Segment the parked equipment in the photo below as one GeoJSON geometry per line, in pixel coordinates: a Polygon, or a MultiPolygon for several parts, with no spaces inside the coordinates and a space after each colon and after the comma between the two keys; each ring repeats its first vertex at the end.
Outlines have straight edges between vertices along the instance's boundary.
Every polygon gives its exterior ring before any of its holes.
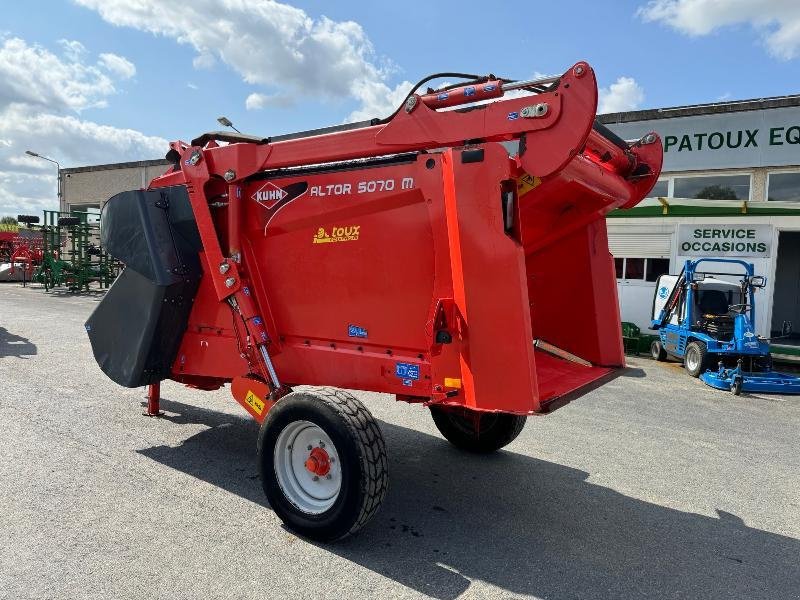
{"type": "MultiPolygon", "coordinates": [[[[787,394],[800,393],[800,377],[773,371],[768,340],[755,334],[755,292],[766,284],[765,277],[755,275],[753,264],[738,259],[704,258],[697,260],[687,260],[680,275],[662,275],[656,284],[652,315],[652,328],[659,331],[659,339],[652,342],[651,353],[655,360],[665,360],[668,355],[683,360],[686,371],[694,377],[699,377],[707,384],[715,388],[729,390],[737,396],[743,391],[787,394]],[[709,265],[732,265],[743,270],[736,272],[710,272],[699,267],[709,265]],[[719,277],[742,277],[737,284],[719,277]]],[[[785,323],[784,336],[791,332],[791,324],[785,323]]]]}
{"type": "Polygon", "coordinates": [[[31,280],[35,266],[41,262],[42,256],[42,240],[41,233],[30,226],[39,222],[39,216],[19,215],[17,220],[25,226],[7,225],[0,229],[0,281],[21,281],[24,285],[31,280]]]}
{"type": "Polygon", "coordinates": [[[390,118],[269,138],[219,132],[169,144],[172,168],[144,189],[115,195],[103,209],[102,239],[109,252],[127,266],[86,323],[95,357],[108,377],[127,387],[150,385],[149,414],[158,414],[158,382],[168,378],[202,390],[230,384],[232,395],[261,426],[258,447],[263,486],[272,508],[293,530],[320,540],[336,539],[360,529],[376,511],[387,490],[387,459],[379,426],[364,406],[342,388],[381,391],[430,408],[437,428],[457,447],[487,453],[509,444],[521,431],[527,415],[551,412],[593,383],[609,376],[624,363],[613,261],[609,255],[604,215],[612,209],[634,206],[650,191],[660,172],[663,152],[656,133],[629,144],[595,122],[597,87],[593,69],[581,61],[559,77],[517,82],[488,76],[421,94],[414,90],[390,118]],[[529,96],[501,99],[506,91],[524,89],[529,96]],[[512,157],[503,141],[519,145],[512,157]],[[297,385],[327,386],[291,391],[297,385]]]}
{"type": "Polygon", "coordinates": [[[18,220],[36,232],[38,244],[35,248],[20,247],[17,252],[20,264],[24,264],[29,278],[45,286],[45,290],[63,286],[74,292],[88,291],[91,284],[95,283],[101,289],[109,287],[119,271],[119,264],[113,260],[100,244],[99,214],[81,211],[60,211],[44,210],[41,226],[39,216],[19,215],[18,220]]]}

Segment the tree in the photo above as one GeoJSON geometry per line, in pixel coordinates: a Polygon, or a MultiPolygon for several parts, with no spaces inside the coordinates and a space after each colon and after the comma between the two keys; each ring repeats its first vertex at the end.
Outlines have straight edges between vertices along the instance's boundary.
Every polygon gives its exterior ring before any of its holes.
{"type": "Polygon", "coordinates": [[[5,224],[12,225],[16,225],[18,220],[14,217],[10,216],[5,216],[1,218],[0,219],[0,224],[7,225],[5,224]]]}
{"type": "Polygon", "coordinates": [[[718,185],[711,185],[701,189],[695,196],[696,199],[725,200],[735,200],[739,199],[735,191],[731,188],[718,185]]]}

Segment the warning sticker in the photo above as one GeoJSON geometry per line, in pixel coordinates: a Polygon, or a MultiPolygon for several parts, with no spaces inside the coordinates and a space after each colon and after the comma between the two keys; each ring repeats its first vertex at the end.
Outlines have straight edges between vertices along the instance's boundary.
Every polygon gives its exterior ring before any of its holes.
{"type": "Polygon", "coordinates": [[[523,195],[530,191],[536,187],[541,183],[541,179],[530,175],[526,173],[520,177],[517,182],[517,195],[521,197],[523,195]]]}
{"type": "Polygon", "coordinates": [[[245,401],[260,417],[263,413],[265,406],[264,402],[257,396],[252,391],[248,390],[245,401]]]}

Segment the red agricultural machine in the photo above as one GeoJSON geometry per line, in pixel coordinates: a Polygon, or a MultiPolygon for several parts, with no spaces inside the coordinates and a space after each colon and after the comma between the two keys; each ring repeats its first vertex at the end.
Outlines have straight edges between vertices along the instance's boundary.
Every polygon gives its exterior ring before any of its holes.
{"type": "Polygon", "coordinates": [[[558,77],[524,81],[468,76],[464,83],[418,93],[424,79],[390,118],[263,139],[224,132],[204,134],[190,143],[173,141],[167,156],[174,166],[145,189],[118,194],[106,204],[102,218],[102,243],[127,266],[86,323],[95,358],[111,380],[128,387],[150,385],[150,413],[157,413],[158,383],[166,378],[208,391],[230,383],[232,395],[261,426],[258,447],[262,483],[271,506],[290,528],[313,539],[334,540],[360,529],[377,510],[387,490],[387,461],[381,430],[367,409],[343,388],[382,392],[429,407],[438,430],[457,447],[476,452],[496,451],[517,437],[528,415],[551,412],[624,366],[614,268],[608,249],[604,215],[612,209],[631,207],[645,197],[659,176],[663,155],[657,134],[628,143],[595,122],[597,87],[594,71],[582,61],[558,77]],[[527,97],[502,98],[510,90],[528,90],[527,97]]]}
{"type": "Polygon", "coordinates": [[[43,255],[42,244],[42,236],[40,232],[30,228],[32,224],[38,223],[40,217],[24,215],[20,215],[17,220],[28,228],[21,228],[16,225],[8,225],[0,231],[0,281],[20,281],[24,283],[32,279],[34,272],[34,268],[42,262],[43,255]]]}

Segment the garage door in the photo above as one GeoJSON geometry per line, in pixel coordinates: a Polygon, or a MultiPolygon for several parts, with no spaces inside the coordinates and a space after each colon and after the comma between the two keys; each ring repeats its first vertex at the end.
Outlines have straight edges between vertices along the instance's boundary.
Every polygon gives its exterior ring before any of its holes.
{"type": "Polygon", "coordinates": [[[666,258],[670,258],[672,234],[658,233],[621,233],[609,232],[609,250],[616,257],[666,258]]]}

